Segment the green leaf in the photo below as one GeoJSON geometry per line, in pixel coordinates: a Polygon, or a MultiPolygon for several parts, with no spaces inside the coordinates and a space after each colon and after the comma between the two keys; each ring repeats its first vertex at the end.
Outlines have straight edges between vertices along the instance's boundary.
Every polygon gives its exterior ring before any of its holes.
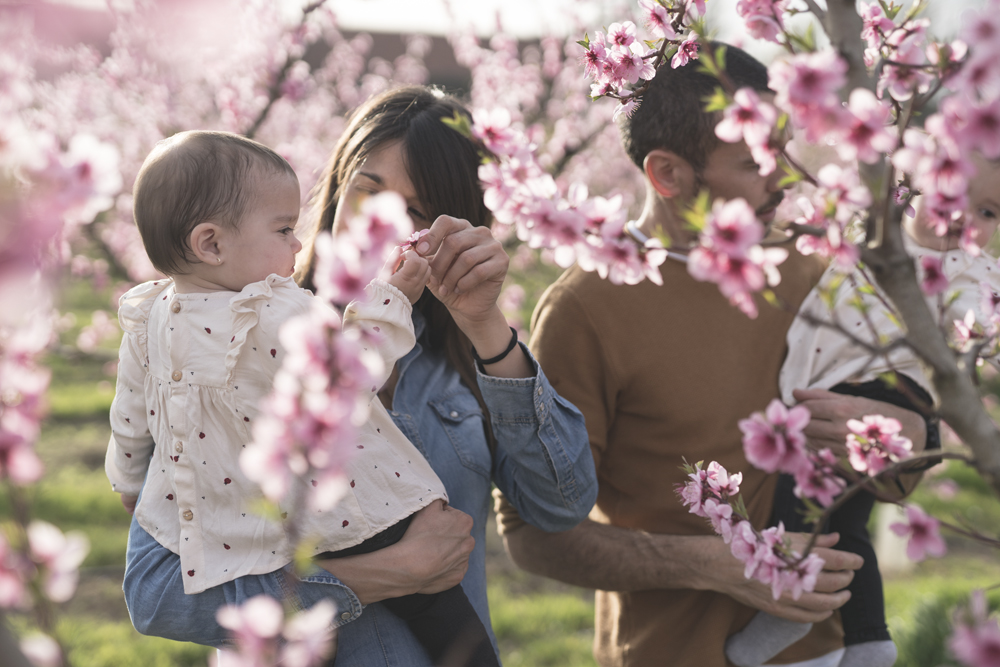
{"type": "Polygon", "coordinates": [[[583,40],[578,40],[576,43],[580,45],[584,48],[589,50],[589,46],[590,42],[589,40],[589,36],[586,32],[583,40]]]}
{"type": "Polygon", "coordinates": [[[898,383],[898,377],[896,373],[892,371],[878,374],[879,379],[885,384],[887,388],[891,389],[895,389],[898,383]]]}
{"type": "Polygon", "coordinates": [[[442,118],[441,121],[450,128],[458,132],[467,138],[472,138],[472,134],[471,125],[469,117],[456,110],[451,118],[442,118]]]}
{"type": "Polygon", "coordinates": [[[870,284],[865,284],[857,287],[857,292],[868,295],[875,295],[876,293],[874,287],[870,284]]]}
{"type": "Polygon", "coordinates": [[[643,40],[647,48],[656,50],[660,47],[662,40],[643,40]]]}
{"type": "Polygon", "coordinates": [[[726,45],[721,45],[716,49],[715,54],[715,62],[720,70],[725,70],[726,54],[726,45]]]}
{"type": "Polygon", "coordinates": [[[781,308],[781,301],[773,291],[769,288],[765,288],[761,293],[766,302],[773,307],[777,308],[781,308]]]}
{"type": "Polygon", "coordinates": [[[316,553],[316,548],[318,544],[318,540],[313,537],[302,539],[297,545],[294,556],[294,566],[297,573],[303,573],[308,571],[314,564],[313,557],[316,553]]]}
{"type": "Polygon", "coordinates": [[[673,244],[671,237],[661,225],[657,225],[652,236],[661,242],[664,248],[670,249],[673,244]]]}
{"type": "Polygon", "coordinates": [[[683,211],[683,215],[690,228],[699,232],[704,228],[709,207],[709,194],[708,190],[702,190],[696,198],[690,207],[683,211]]]}
{"type": "Polygon", "coordinates": [[[703,99],[705,106],[705,112],[710,113],[723,110],[729,106],[731,102],[729,98],[721,87],[716,87],[712,95],[703,99]]]}
{"type": "Polygon", "coordinates": [[[779,181],[778,187],[782,189],[789,187],[803,180],[803,175],[796,171],[791,171],[779,181]]]}

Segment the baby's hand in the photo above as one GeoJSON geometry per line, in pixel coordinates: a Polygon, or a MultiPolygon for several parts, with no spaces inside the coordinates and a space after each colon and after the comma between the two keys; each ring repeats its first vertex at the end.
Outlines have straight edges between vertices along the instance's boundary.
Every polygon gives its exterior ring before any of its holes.
{"type": "Polygon", "coordinates": [[[429,262],[412,250],[408,249],[397,248],[390,256],[383,270],[383,274],[390,274],[384,280],[398,289],[408,298],[411,304],[415,303],[420,296],[431,275],[429,262]]]}
{"type": "Polygon", "coordinates": [[[121,501],[124,507],[130,515],[133,515],[134,513],[138,498],[137,496],[128,495],[124,493],[121,494],[121,501]]]}

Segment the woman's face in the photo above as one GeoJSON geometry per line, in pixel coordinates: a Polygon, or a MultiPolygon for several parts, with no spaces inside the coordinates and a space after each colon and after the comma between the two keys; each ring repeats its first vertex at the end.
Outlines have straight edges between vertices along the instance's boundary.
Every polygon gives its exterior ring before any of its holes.
{"type": "Polygon", "coordinates": [[[405,165],[402,141],[393,141],[379,147],[359,166],[346,183],[337,204],[333,225],[333,233],[336,235],[359,208],[364,198],[385,191],[394,191],[403,197],[406,202],[408,212],[416,230],[428,228],[433,221],[428,219],[424,205],[419,201],[405,165]]]}

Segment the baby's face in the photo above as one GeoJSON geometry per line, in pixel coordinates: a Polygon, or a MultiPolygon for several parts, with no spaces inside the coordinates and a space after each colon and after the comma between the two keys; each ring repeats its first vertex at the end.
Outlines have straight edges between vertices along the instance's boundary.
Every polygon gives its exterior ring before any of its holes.
{"type": "Polygon", "coordinates": [[[976,153],[971,158],[978,172],[970,181],[967,195],[969,203],[969,207],[965,215],[966,223],[972,225],[977,232],[976,241],[978,245],[983,246],[987,244],[995,233],[1000,222],[1000,164],[986,160],[980,154],[976,153]]]}
{"type": "Polygon", "coordinates": [[[239,291],[248,284],[262,280],[272,273],[287,278],[294,270],[295,256],[302,247],[294,232],[300,209],[300,194],[297,180],[284,174],[262,176],[257,184],[259,193],[238,224],[239,230],[230,237],[229,255],[222,267],[226,271],[225,284],[230,290],[239,291]]]}

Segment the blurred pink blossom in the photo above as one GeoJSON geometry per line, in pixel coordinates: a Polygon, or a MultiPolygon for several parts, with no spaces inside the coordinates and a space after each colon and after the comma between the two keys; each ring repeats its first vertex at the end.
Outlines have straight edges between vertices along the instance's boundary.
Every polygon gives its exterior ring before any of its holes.
{"type": "Polygon", "coordinates": [[[945,554],[947,547],[939,532],[939,522],[925,513],[921,508],[915,505],[906,505],[907,523],[894,523],[889,526],[892,531],[901,537],[908,537],[907,555],[911,560],[919,562],[927,556],[941,557],[945,554]]]}
{"type": "Polygon", "coordinates": [[[987,599],[983,590],[979,589],[972,592],[968,607],[960,607],[956,610],[953,623],[954,632],[948,643],[952,653],[966,667],[994,667],[1000,663],[1000,626],[995,615],[988,615],[987,599]]]}
{"type": "Polygon", "coordinates": [[[773,399],[763,413],[757,412],[747,419],[741,420],[738,425],[743,435],[743,446],[746,459],[753,465],[767,472],[779,471],[794,474],[806,464],[805,437],[802,430],[809,424],[811,416],[809,410],[799,405],[789,409],[778,399],[773,399]]]}
{"type": "Polygon", "coordinates": [[[848,460],[855,470],[873,476],[879,474],[889,464],[909,457],[912,449],[911,441],[900,434],[902,426],[898,420],[878,415],[866,415],[861,420],[851,419],[846,422],[850,432],[847,437],[848,460]]]}

